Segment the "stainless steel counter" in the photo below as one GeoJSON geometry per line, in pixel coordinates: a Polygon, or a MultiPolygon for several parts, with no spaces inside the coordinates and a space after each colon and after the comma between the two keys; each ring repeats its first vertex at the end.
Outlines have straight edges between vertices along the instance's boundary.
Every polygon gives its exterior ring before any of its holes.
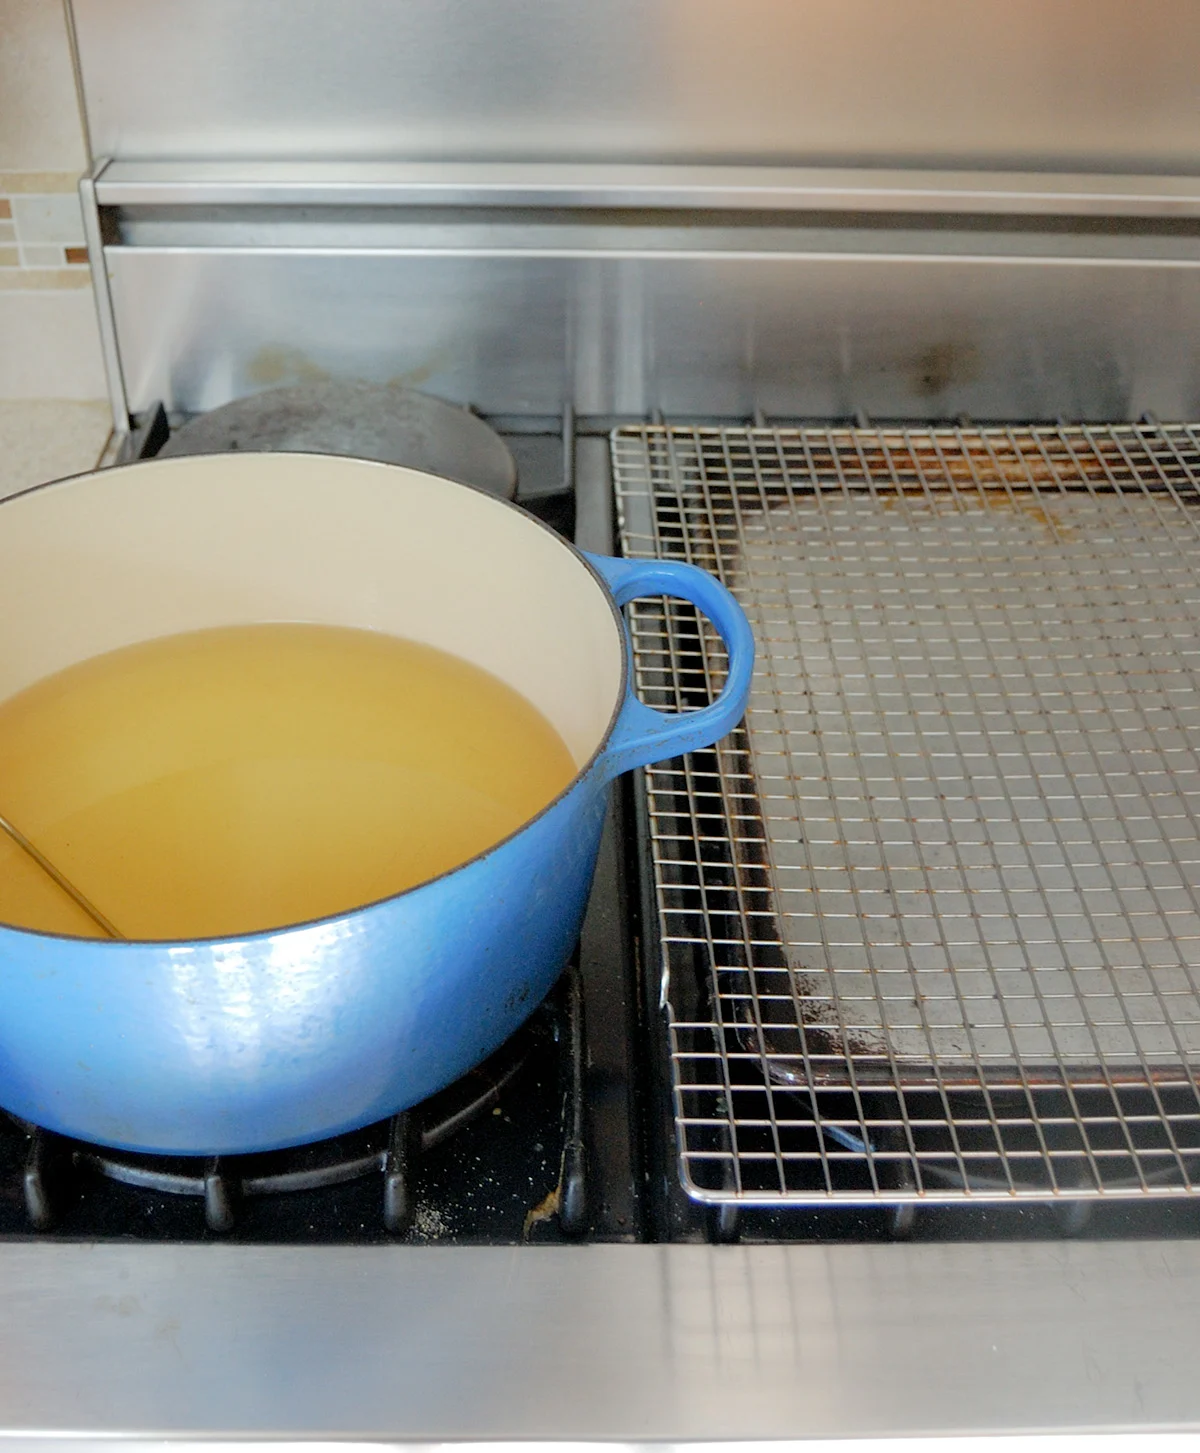
{"type": "Polygon", "coordinates": [[[1200,1246],[1192,1242],[1015,1245],[466,1249],[7,1244],[0,1248],[0,1426],[6,1434],[398,1440],[745,1440],[1030,1431],[1200,1429],[1200,1246]]]}

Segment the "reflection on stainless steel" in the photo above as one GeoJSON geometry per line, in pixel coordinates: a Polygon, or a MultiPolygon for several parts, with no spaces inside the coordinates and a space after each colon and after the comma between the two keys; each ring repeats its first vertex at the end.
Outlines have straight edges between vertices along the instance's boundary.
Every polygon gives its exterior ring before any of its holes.
{"type": "Polygon", "coordinates": [[[119,415],[163,398],[173,412],[198,413],[263,387],[325,376],[406,382],[496,413],[557,413],[565,398],[581,413],[710,415],[844,416],[862,408],[881,416],[1127,417],[1149,409],[1175,417],[1196,412],[1200,389],[1181,320],[1200,320],[1200,244],[1190,223],[1200,199],[1194,178],[751,168],[226,162],[101,164],[84,197],[92,232],[108,238],[97,304],[124,366],[110,371],[119,415]]]}
{"type": "Polygon", "coordinates": [[[1200,330],[1200,264],[1184,261],[1063,259],[1035,264],[1015,258],[672,254],[650,256],[333,252],[109,248],[106,253],[131,409],[138,412],[160,397],[173,412],[199,413],[270,382],[286,385],[317,373],[398,381],[496,413],[558,413],[565,396],[581,414],[643,414],[652,408],[689,416],[748,417],[756,406],[775,416],[847,417],[860,407],[881,416],[1128,418],[1151,408],[1167,418],[1200,413],[1200,362],[1188,339],[1200,330]]]}
{"type": "Polygon", "coordinates": [[[28,1245],[1,1246],[0,1423],[5,1433],[363,1439],[743,1440],[1039,1430],[1200,1429],[1200,1391],[1193,1370],[1199,1356],[1200,1247],[1188,1241],[1133,1244],[492,1249],[28,1245]]]}
{"type": "MultiPolygon", "coordinates": [[[[671,991],[699,957],[706,996],[694,1012],[675,1011],[670,1034],[684,1175],[698,1197],[768,1203],[1193,1193],[1200,1188],[1200,900],[1194,874],[1200,851],[1200,641],[1192,617],[1200,589],[1200,438],[1188,426],[1110,429],[774,430],[623,428],[613,438],[627,552],[684,558],[722,574],[755,623],[760,656],[745,729],[705,764],[692,758],[648,774],[662,934],[671,991]]],[[[634,625],[643,688],[674,709],[710,686],[724,659],[680,611],[639,606],[634,625]]]]}
{"type": "Polygon", "coordinates": [[[152,0],[72,0],[94,154],[130,157],[508,159],[891,164],[1192,171],[1197,161],[1194,84],[1200,50],[1200,16],[1189,0],[1061,0],[1049,7],[1037,0],[909,0],[882,13],[876,0],[744,0],[733,11],[725,0],[515,0],[498,8],[489,0],[409,0],[399,9],[387,0],[347,0],[333,9],[317,0],[211,0],[202,7],[165,11],[152,0]]]}
{"type": "Polygon", "coordinates": [[[1200,211],[1200,179],[1193,176],[1075,174],[1027,172],[731,166],[528,163],[255,161],[110,161],[96,177],[96,197],[101,206],[124,208],[296,207],[347,208],[449,207],[614,209],[655,208],[702,211],[786,211],[1052,215],[1056,216],[1189,217],[1200,211]]]}
{"type": "Polygon", "coordinates": [[[556,209],[480,208],[469,217],[459,208],[160,208],[118,209],[110,248],[171,249],[204,255],[220,249],[321,256],[389,255],[406,261],[436,252],[451,256],[663,260],[726,258],[744,262],[782,258],[895,259],[904,256],[943,261],[993,260],[1006,263],[1195,265],[1200,258],[1195,225],[1161,227],[1153,217],[1117,233],[1110,216],[1039,219],[1039,225],[998,217],[976,225],[969,218],[924,214],[876,218],[863,214],[713,213],[680,209],[667,211],[651,222],[584,206],[563,216],[556,209]]]}

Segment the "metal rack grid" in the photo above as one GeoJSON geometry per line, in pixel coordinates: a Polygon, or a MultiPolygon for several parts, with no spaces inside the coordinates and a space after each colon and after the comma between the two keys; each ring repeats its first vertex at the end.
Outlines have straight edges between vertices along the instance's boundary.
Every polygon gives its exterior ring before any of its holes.
{"type": "MultiPolygon", "coordinates": [[[[1200,437],[1193,426],[806,429],[631,426],[615,430],[611,447],[624,551],[688,560],[719,575],[742,601],[760,652],[746,724],[716,748],[648,770],[646,782],[682,1182],[696,1199],[753,1204],[1041,1199],[1196,1194],[1200,1180],[1200,437]]],[[[630,611],[638,689],[650,703],[680,711],[708,700],[724,669],[720,643],[683,603],[642,602],[630,611]]]]}

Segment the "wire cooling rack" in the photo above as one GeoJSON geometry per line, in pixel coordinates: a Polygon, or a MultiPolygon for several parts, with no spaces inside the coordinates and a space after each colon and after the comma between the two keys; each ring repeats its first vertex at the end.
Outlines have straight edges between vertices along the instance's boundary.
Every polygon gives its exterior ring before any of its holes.
{"type": "MultiPolygon", "coordinates": [[[[1191,426],[1093,428],[813,429],[634,426],[613,432],[612,455],[624,552],[687,560],[719,575],[747,609],[760,652],[746,724],[716,748],[648,770],[646,783],[681,1174],[697,1199],[755,1204],[1035,1199],[1195,1194],[1200,1180],[1200,437],[1191,426]]],[[[685,604],[643,602],[630,611],[638,686],[646,701],[678,711],[704,703],[722,680],[721,644],[685,604]]]]}

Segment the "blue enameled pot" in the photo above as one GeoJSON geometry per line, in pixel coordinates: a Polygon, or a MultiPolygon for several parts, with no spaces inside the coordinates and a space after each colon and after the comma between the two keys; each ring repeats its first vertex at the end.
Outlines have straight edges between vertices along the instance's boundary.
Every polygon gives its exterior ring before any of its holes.
{"type": "Polygon", "coordinates": [[[238,938],[173,942],[117,942],[0,927],[0,1105],[24,1119],[74,1137],[129,1149],[190,1154],[244,1153],[301,1143],[373,1122],[430,1096],[482,1060],[521,1024],[552,987],[575,943],[589,891],[610,782],[620,772],[715,742],[745,710],[753,658],[752,635],[737,603],[713,577],[680,563],[624,561],[580,553],[522,510],[465,486],[394,466],[326,456],[240,454],[160,460],[73,478],[31,490],[0,505],[0,698],[98,652],[183,630],[256,621],[312,621],[382,630],[449,649],[498,675],[529,698],[560,731],[579,768],[568,789],[511,837],[459,868],[402,894],[328,919],[238,938]],[[672,717],[646,708],[631,694],[628,640],[619,607],[636,597],[665,595],[693,601],[717,627],[729,654],[728,678],[718,699],[704,709],[672,717]]]}

